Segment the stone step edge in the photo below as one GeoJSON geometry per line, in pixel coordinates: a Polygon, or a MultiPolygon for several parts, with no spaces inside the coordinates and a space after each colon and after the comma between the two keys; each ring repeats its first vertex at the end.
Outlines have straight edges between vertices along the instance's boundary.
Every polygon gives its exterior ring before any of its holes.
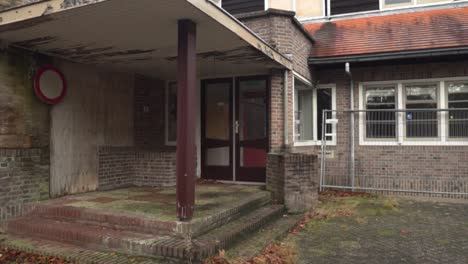
{"type": "Polygon", "coordinates": [[[257,209],[261,208],[265,206],[271,202],[271,194],[268,192],[261,192],[254,197],[250,199],[246,199],[233,207],[229,208],[210,216],[203,218],[193,220],[190,224],[182,222],[178,222],[177,231],[182,234],[186,237],[195,238],[199,237],[216,229],[224,225],[236,220],[253,212],[257,209]]]}
{"type": "Polygon", "coordinates": [[[214,215],[194,220],[190,222],[170,221],[162,221],[150,217],[138,215],[138,216],[120,213],[116,213],[102,212],[94,209],[82,208],[64,205],[37,204],[25,215],[30,217],[39,216],[44,218],[68,222],[73,222],[124,231],[128,230],[136,232],[147,232],[157,235],[170,235],[174,234],[180,237],[197,237],[210,231],[228,222],[236,219],[258,208],[260,208],[270,201],[270,193],[262,192],[249,199],[245,199],[233,207],[224,210],[214,215]]]}
{"type": "Polygon", "coordinates": [[[242,217],[233,222],[218,228],[200,237],[193,241],[198,253],[196,256],[197,259],[203,259],[216,254],[219,250],[228,248],[232,245],[245,234],[255,233],[263,226],[282,216],[285,211],[284,205],[270,205],[265,207],[264,207],[257,211],[242,217]]]}
{"type": "Polygon", "coordinates": [[[117,230],[123,231],[127,230],[137,232],[149,233],[157,235],[165,235],[174,234],[176,229],[176,222],[163,221],[148,217],[139,215],[132,215],[120,213],[116,213],[102,212],[97,210],[63,205],[59,205],[37,204],[33,210],[29,212],[26,216],[31,217],[39,217],[47,219],[73,223],[83,224],[117,230]]]}
{"type": "Polygon", "coordinates": [[[8,230],[15,235],[24,236],[31,236],[43,240],[71,244],[82,247],[93,248],[97,248],[106,251],[111,250],[133,255],[156,256],[183,259],[202,260],[211,255],[215,254],[220,248],[225,248],[234,242],[243,235],[259,228],[284,212],[284,206],[274,205],[262,208],[229,224],[219,228],[204,236],[199,240],[189,241],[173,237],[163,236],[158,239],[142,234],[127,233],[111,230],[99,230],[98,228],[86,226],[76,223],[59,222],[48,219],[19,219],[10,223],[13,226],[8,230]]]}
{"type": "Polygon", "coordinates": [[[118,231],[106,229],[101,230],[97,227],[88,226],[76,223],[60,222],[48,219],[22,219],[11,220],[8,224],[8,233],[22,237],[26,236],[48,241],[72,244],[81,247],[106,251],[110,250],[133,255],[157,256],[164,257],[184,259],[191,257],[191,243],[179,238],[167,236],[156,237],[152,235],[118,231]]]}
{"type": "Polygon", "coordinates": [[[74,245],[56,242],[51,242],[44,240],[40,240],[41,247],[29,245],[32,241],[32,240],[19,237],[13,237],[9,236],[5,241],[0,241],[0,244],[11,249],[31,254],[55,257],[76,264],[125,264],[131,262],[135,259],[138,259],[140,264],[151,264],[155,263],[156,259],[149,257],[126,255],[120,254],[118,255],[113,252],[104,252],[87,249],[74,245]],[[19,242],[19,244],[9,241],[12,240],[19,242]]]}

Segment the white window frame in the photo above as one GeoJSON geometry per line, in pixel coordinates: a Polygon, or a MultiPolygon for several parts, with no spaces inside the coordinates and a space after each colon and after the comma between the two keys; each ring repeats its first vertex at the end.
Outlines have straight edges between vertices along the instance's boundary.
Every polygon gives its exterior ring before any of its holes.
{"type": "MultiPolygon", "coordinates": [[[[363,107],[359,108],[362,109],[367,110],[367,101],[365,100],[366,96],[366,90],[370,88],[378,88],[383,86],[387,87],[391,87],[392,85],[395,90],[395,109],[398,109],[399,105],[398,103],[399,101],[399,94],[400,96],[399,86],[396,84],[380,84],[376,85],[365,85],[363,86],[362,95],[363,107]]],[[[401,123],[400,120],[399,115],[398,113],[395,122],[396,120],[396,137],[394,138],[368,138],[367,135],[367,127],[363,124],[359,124],[362,125],[363,129],[363,136],[365,140],[365,141],[370,142],[374,141],[379,142],[397,142],[399,139],[399,133],[398,131],[401,123]]],[[[366,115],[362,114],[363,119],[361,120],[366,120],[366,115]]]]}
{"type": "MultiPolygon", "coordinates": [[[[468,79],[464,79],[466,80],[450,81],[444,81],[444,97],[442,103],[444,103],[444,108],[449,108],[449,95],[448,88],[449,90],[448,84],[453,83],[468,83],[468,79]]],[[[464,140],[468,140],[468,137],[452,139],[449,135],[449,124],[448,119],[449,121],[448,112],[441,116],[443,117],[446,125],[444,126],[443,127],[442,132],[445,140],[450,141],[454,141],[462,139],[464,140]]]]}
{"type": "MultiPolygon", "coordinates": [[[[468,82],[468,77],[454,77],[450,78],[439,78],[423,79],[403,80],[387,81],[365,82],[359,83],[359,110],[363,110],[359,114],[359,144],[365,146],[440,146],[468,146],[468,140],[452,139],[447,139],[448,128],[447,113],[440,113],[440,130],[439,137],[432,139],[413,139],[407,140],[405,136],[404,126],[402,125],[397,126],[397,135],[398,141],[378,140],[373,139],[371,140],[366,139],[365,134],[365,112],[366,108],[364,99],[365,95],[365,87],[389,85],[395,85],[398,87],[397,92],[397,109],[406,109],[405,100],[405,95],[404,86],[412,84],[438,84],[438,96],[437,103],[439,109],[446,109],[448,105],[448,98],[447,94],[446,83],[457,82],[468,82]]],[[[404,124],[404,115],[400,112],[397,117],[398,120],[398,124],[404,124]]]]}
{"type": "MultiPolygon", "coordinates": [[[[322,144],[322,140],[318,140],[318,129],[322,129],[317,127],[318,114],[317,111],[317,90],[322,89],[331,89],[332,93],[332,110],[336,110],[336,84],[320,84],[315,86],[308,80],[302,76],[296,73],[294,73],[292,86],[293,90],[293,106],[292,117],[293,127],[292,131],[293,137],[294,147],[311,146],[319,146],[322,144]],[[313,112],[312,114],[313,118],[312,122],[313,126],[313,139],[306,141],[297,141],[296,138],[295,113],[296,96],[295,85],[295,80],[296,78],[308,86],[312,89],[312,104],[313,112]]],[[[336,145],[336,136],[332,136],[332,140],[327,140],[327,145],[336,145]]],[[[336,130],[336,124],[333,124],[333,134],[336,130]]]]}
{"type": "MultiPolygon", "coordinates": [[[[314,16],[300,17],[298,21],[303,21],[328,17],[336,18],[349,16],[350,15],[362,15],[376,13],[384,11],[389,11],[409,9],[417,7],[427,7],[448,4],[461,2],[465,2],[468,0],[449,0],[433,3],[419,3],[420,0],[412,0],[411,4],[405,4],[398,6],[393,6],[385,7],[385,0],[379,0],[379,9],[375,10],[366,11],[362,11],[349,13],[334,15],[330,15],[331,8],[329,4],[331,0],[323,0],[322,15],[320,16],[314,16]]],[[[265,0],[266,2],[269,0],[265,0]]]]}
{"type": "Polygon", "coordinates": [[[169,87],[171,83],[176,83],[176,81],[172,80],[168,80],[170,81],[166,81],[165,86],[165,131],[165,145],[168,146],[175,146],[177,145],[177,141],[170,141],[169,138],[169,87]]]}

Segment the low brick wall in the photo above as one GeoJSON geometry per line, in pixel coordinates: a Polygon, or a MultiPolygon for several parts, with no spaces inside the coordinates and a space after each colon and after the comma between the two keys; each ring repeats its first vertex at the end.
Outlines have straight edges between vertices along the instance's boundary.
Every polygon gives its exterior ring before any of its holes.
{"type": "Polygon", "coordinates": [[[98,152],[99,164],[98,168],[99,182],[99,188],[105,190],[118,188],[132,185],[134,174],[135,152],[134,147],[101,147],[98,152]]]}
{"type": "Polygon", "coordinates": [[[163,187],[174,186],[176,182],[176,159],[175,152],[171,151],[159,151],[143,150],[132,147],[100,147],[98,152],[99,164],[98,170],[99,182],[99,190],[106,190],[135,185],[140,186],[163,187]]]}
{"type": "Polygon", "coordinates": [[[17,216],[22,214],[26,203],[33,202],[49,198],[49,175],[50,169],[49,152],[49,148],[36,148],[32,149],[0,149],[0,221],[5,220],[8,218],[17,216]]]}
{"type": "Polygon", "coordinates": [[[319,179],[317,155],[282,153],[278,154],[269,154],[267,168],[267,188],[272,194],[272,198],[277,202],[284,203],[289,212],[294,213],[304,212],[312,208],[315,204],[318,198],[319,179]]]}
{"type": "Polygon", "coordinates": [[[170,186],[176,186],[176,153],[172,151],[155,152],[142,150],[144,151],[137,151],[135,154],[135,177],[133,183],[138,186],[161,186],[165,187],[170,186]]]}

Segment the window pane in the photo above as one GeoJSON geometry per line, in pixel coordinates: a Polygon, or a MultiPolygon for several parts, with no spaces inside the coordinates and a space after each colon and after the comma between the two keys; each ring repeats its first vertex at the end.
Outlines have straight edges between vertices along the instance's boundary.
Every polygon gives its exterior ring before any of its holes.
{"type": "Polygon", "coordinates": [[[168,86],[167,104],[168,118],[167,122],[168,130],[167,140],[170,142],[174,142],[176,141],[177,133],[177,83],[175,82],[170,82],[168,86]]]}
{"type": "Polygon", "coordinates": [[[312,89],[297,79],[295,79],[295,96],[296,94],[295,103],[295,133],[297,141],[306,141],[313,140],[313,123],[312,125],[313,117],[313,96],[312,89]]]}
{"type": "Polygon", "coordinates": [[[231,126],[230,120],[230,111],[231,107],[230,100],[230,83],[211,83],[206,85],[205,92],[205,105],[206,109],[205,122],[205,136],[207,139],[222,140],[230,140],[231,138],[230,130],[231,126]]]}
{"type": "Polygon", "coordinates": [[[347,14],[352,13],[370,11],[379,10],[379,0],[361,0],[357,2],[358,1],[352,0],[331,0],[330,3],[330,9],[331,15],[347,14]]]}
{"type": "Polygon", "coordinates": [[[417,0],[417,3],[420,4],[427,4],[441,2],[447,2],[447,0],[417,0]]]}
{"type": "Polygon", "coordinates": [[[417,138],[438,137],[438,112],[431,109],[437,109],[437,84],[428,84],[426,85],[411,85],[405,86],[406,96],[406,109],[408,110],[406,113],[406,136],[409,138],[417,138]],[[409,111],[412,109],[430,109],[427,111],[409,111]]]}
{"type": "Polygon", "coordinates": [[[384,0],[384,3],[385,7],[390,7],[407,6],[412,5],[412,0],[384,0]]]}
{"type": "MultiPolygon", "coordinates": [[[[317,92],[317,120],[318,140],[322,140],[323,111],[326,110],[332,110],[332,89],[318,89],[317,92]]],[[[332,126],[331,124],[327,124],[326,131],[326,133],[332,133],[332,126]]],[[[332,138],[327,136],[327,140],[332,140],[332,138]]]]}
{"type": "Polygon", "coordinates": [[[462,109],[468,109],[468,83],[452,83],[448,85],[448,106],[450,110],[449,113],[449,138],[461,138],[468,137],[468,111],[462,109]]]}
{"type": "Polygon", "coordinates": [[[396,109],[396,91],[394,86],[387,87],[378,87],[366,89],[366,109],[371,110],[366,113],[366,134],[367,138],[396,138],[396,113],[392,111],[374,111],[377,110],[389,110],[396,109]]]}

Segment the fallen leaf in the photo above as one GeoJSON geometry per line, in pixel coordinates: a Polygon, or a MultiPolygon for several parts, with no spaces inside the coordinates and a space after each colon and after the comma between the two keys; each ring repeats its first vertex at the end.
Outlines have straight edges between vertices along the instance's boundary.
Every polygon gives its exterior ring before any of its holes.
{"type": "Polygon", "coordinates": [[[411,233],[411,231],[403,229],[401,231],[400,229],[400,234],[403,235],[407,235],[411,233]]]}

